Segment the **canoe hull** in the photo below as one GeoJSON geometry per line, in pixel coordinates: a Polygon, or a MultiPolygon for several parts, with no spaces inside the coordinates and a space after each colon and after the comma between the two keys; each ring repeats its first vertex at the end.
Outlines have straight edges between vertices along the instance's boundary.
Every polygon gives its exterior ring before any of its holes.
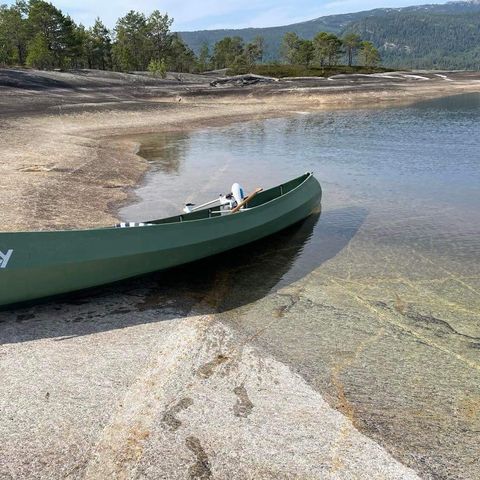
{"type": "Polygon", "coordinates": [[[0,306],[4,306],[89,288],[152,272],[166,269],[223,252],[249,243],[275,233],[307,217],[318,204],[321,196],[321,187],[311,174],[300,186],[282,197],[237,214],[208,219],[130,228],[112,228],[77,231],[8,233],[0,233],[0,252],[13,251],[6,267],[0,269],[0,306]]]}

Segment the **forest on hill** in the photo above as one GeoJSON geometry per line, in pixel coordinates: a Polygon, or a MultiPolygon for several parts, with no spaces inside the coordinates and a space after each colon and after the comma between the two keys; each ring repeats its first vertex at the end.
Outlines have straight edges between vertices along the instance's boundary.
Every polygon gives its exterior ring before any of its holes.
{"type": "Polygon", "coordinates": [[[220,39],[226,36],[238,36],[248,43],[258,36],[263,37],[265,42],[264,61],[268,62],[281,60],[281,43],[285,33],[292,32],[305,39],[312,39],[320,31],[330,32],[342,36],[351,32],[357,33],[364,39],[372,42],[379,51],[384,65],[389,67],[422,68],[480,69],[480,0],[450,2],[442,4],[415,6],[394,9],[387,8],[347,14],[327,16],[291,25],[274,27],[186,32],[178,32],[184,41],[197,53],[205,44],[211,48],[220,39]]]}
{"type": "Polygon", "coordinates": [[[381,17],[367,17],[359,21],[349,24],[346,31],[356,33],[363,38],[372,42],[379,49],[384,65],[392,67],[451,69],[461,69],[480,70],[480,12],[465,14],[445,15],[447,14],[403,13],[381,17]]]}

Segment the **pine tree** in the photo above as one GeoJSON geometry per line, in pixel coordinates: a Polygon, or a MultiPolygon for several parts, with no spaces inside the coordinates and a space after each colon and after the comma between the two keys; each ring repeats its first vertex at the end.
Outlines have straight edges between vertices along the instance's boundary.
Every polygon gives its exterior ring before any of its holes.
{"type": "Polygon", "coordinates": [[[148,18],[146,27],[152,46],[152,57],[157,60],[166,58],[170,50],[173,37],[170,32],[170,29],[173,22],[173,18],[170,18],[167,13],[163,15],[156,9],[148,18]]]}
{"type": "Polygon", "coordinates": [[[112,68],[112,41],[110,32],[97,16],[94,26],[88,30],[88,48],[89,68],[105,70],[112,68]]]}
{"type": "Polygon", "coordinates": [[[360,36],[354,33],[349,33],[344,36],[343,41],[343,45],[345,46],[347,57],[348,62],[348,66],[352,66],[354,57],[356,52],[360,46],[361,39],[360,36]]]}
{"type": "Polygon", "coordinates": [[[283,37],[280,50],[281,52],[281,56],[286,63],[291,64],[296,63],[296,58],[299,46],[300,38],[296,33],[292,32],[287,32],[283,37]]]}
{"type": "Polygon", "coordinates": [[[378,65],[380,62],[380,56],[378,51],[371,42],[367,41],[362,41],[360,48],[360,57],[362,62],[364,66],[371,67],[378,65]]]}
{"type": "Polygon", "coordinates": [[[132,10],[123,17],[118,20],[115,29],[116,40],[112,48],[112,52],[115,68],[123,71],[140,70],[146,70],[151,57],[152,45],[148,33],[147,20],[144,14],[136,12],[132,10]]]}
{"type": "Polygon", "coordinates": [[[28,53],[26,59],[26,64],[31,67],[39,69],[50,69],[54,68],[55,64],[55,60],[53,52],[50,49],[46,38],[43,34],[39,32],[35,36],[28,44],[28,53]]]}
{"type": "Polygon", "coordinates": [[[210,54],[209,47],[207,43],[204,43],[201,48],[199,53],[198,60],[198,69],[200,72],[204,72],[210,68],[210,54]]]}

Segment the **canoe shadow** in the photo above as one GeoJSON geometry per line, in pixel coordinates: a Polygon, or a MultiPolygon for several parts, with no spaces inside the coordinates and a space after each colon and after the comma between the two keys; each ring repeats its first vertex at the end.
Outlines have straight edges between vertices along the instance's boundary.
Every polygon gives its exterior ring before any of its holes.
{"type": "Polygon", "coordinates": [[[202,307],[203,313],[219,313],[249,304],[300,280],[327,261],[335,256],[348,245],[366,218],[367,212],[364,208],[343,208],[322,213],[316,212],[303,221],[269,237],[231,251],[156,275],[152,278],[156,283],[140,306],[141,310],[154,308],[173,298],[185,301],[189,297],[202,307]]]}
{"type": "Polygon", "coordinates": [[[247,305],[300,280],[342,251],[356,234],[367,216],[367,209],[353,207],[314,213],[305,220],[265,239],[194,263],[105,287],[93,289],[53,301],[21,308],[0,312],[0,343],[15,343],[44,338],[67,338],[162,321],[188,316],[196,307],[204,313],[219,313],[247,305]]]}

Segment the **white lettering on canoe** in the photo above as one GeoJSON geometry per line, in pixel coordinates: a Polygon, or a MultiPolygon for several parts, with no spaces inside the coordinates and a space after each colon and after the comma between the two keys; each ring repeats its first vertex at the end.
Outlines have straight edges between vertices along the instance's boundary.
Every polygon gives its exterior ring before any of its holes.
{"type": "Polygon", "coordinates": [[[13,249],[9,249],[6,253],[4,253],[0,251],[0,268],[6,268],[9,261],[13,253],[13,249]]]}

